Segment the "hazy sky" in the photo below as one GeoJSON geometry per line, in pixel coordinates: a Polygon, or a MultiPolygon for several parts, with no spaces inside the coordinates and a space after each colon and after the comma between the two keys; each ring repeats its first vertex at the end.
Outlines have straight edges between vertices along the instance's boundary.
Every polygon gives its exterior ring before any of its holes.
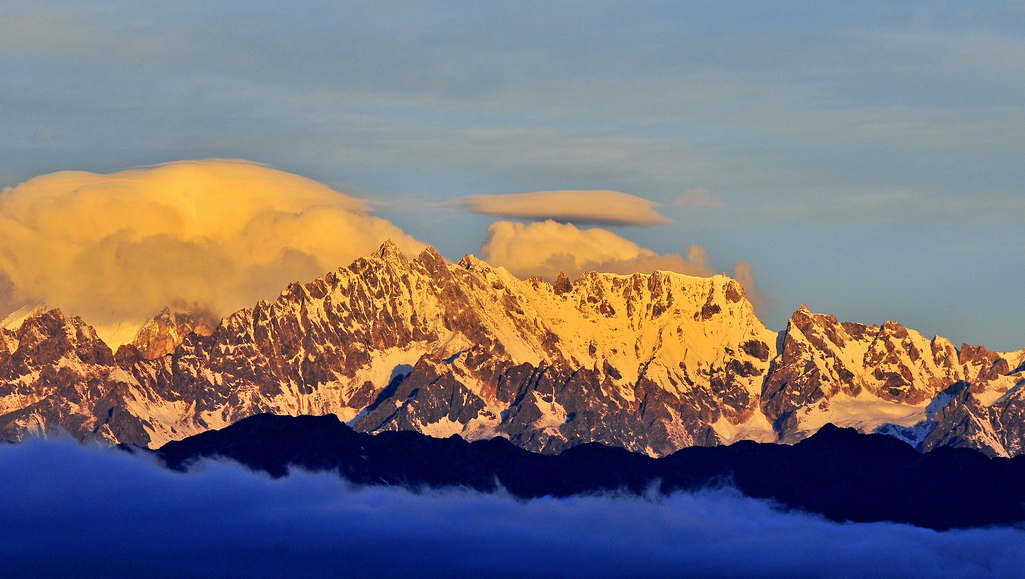
{"type": "Polygon", "coordinates": [[[511,198],[476,197],[559,190],[614,191],[660,204],[633,207],[648,218],[580,218],[578,228],[602,227],[657,256],[699,256],[710,270],[732,273],[741,261],[771,301],[761,317],[777,331],[800,303],[847,320],[878,324],[893,318],[925,333],[1006,350],[1025,346],[1022,288],[1025,284],[1025,195],[1025,7],[1021,3],[721,2],[229,2],[4,1],[0,15],[0,189],[61,169],[104,173],[184,159],[242,158],[298,174],[368,202],[374,213],[453,259],[479,252],[493,222],[538,214],[503,211],[511,198]]]}

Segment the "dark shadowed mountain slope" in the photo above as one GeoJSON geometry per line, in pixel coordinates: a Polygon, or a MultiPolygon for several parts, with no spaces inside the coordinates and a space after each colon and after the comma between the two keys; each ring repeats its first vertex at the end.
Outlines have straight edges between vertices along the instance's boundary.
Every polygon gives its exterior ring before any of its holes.
{"type": "Polygon", "coordinates": [[[990,458],[973,450],[945,448],[922,454],[890,436],[870,435],[826,425],[814,435],[794,445],[763,444],[746,441],[727,446],[687,448],[660,459],[596,444],[581,445],[554,456],[527,452],[502,439],[468,442],[458,437],[438,439],[411,432],[357,433],[334,417],[256,415],[228,427],[167,444],[155,452],[169,467],[181,470],[203,458],[223,457],[280,478],[293,468],[337,472],[351,483],[400,485],[415,489],[462,487],[491,492],[500,487],[521,498],[605,492],[662,493],[728,485],[751,497],[773,499],[783,506],[821,514],[835,521],[892,521],[939,529],[1025,522],[1025,458],[990,458]]]}

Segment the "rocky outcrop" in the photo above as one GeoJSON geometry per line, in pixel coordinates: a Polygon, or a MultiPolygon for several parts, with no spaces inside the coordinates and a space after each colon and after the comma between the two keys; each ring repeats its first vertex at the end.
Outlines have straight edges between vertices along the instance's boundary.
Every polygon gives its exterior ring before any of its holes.
{"type": "Polygon", "coordinates": [[[17,330],[0,330],[0,437],[18,440],[26,434],[49,435],[64,431],[81,440],[97,440],[115,443],[126,439],[146,443],[150,442],[141,417],[128,409],[127,404],[136,386],[130,376],[116,366],[110,348],[98,338],[94,329],[78,318],[66,316],[58,309],[36,311],[23,322],[17,330]]]}
{"type": "Polygon", "coordinates": [[[973,447],[994,455],[1018,454],[1007,449],[1021,434],[1008,434],[1019,417],[1010,417],[1017,410],[1004,410],[1020,397],[1016,389],[1025,379],[1021,366],[1025,351],[999,353],[966,344],[957,350],[950,341],[940,337],[928,338],[893,321],[879,326],[838,322],[833,316],[812,313],[803,305],[792,317],[784,334],[781,351],[766,379],[761,405],[783,442],[793,442],[811,434],[827,422],[857,427],[865,432],[878,431],[895,435],[924,451],[940,446],[973,447]]]}
{"type": "Polygon", "coordinates": [[[169,308],[165,308],[141,328],[131,343],[121,347],[116,355],[120,359],[130,360],[129,365],[138,360],[153,360],[173,353],[189,334],[194,333],[204,336],[209,336],[217,325],[210,315],[202,313],[172,312],[169,308]]]}

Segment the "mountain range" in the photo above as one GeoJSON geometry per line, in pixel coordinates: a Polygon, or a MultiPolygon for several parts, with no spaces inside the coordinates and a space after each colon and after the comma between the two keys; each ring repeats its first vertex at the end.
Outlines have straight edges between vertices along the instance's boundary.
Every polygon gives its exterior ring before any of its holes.
{"type": "Polygon", "coordinates": [[[263,301],[214,322],[195,312],[165,310],[140,329],[132,341],[112,349],[85,320],[42,306],[8,317],[0,331],[0,438],[10,440],[65,431],[78,439],[155,448],[259,414],[334,416],[360,433],[411,430],[442,439],[455,434],[470,441],[500,437],[523,449],[550,455],[590,442],[660,457],[691,446],[718,446],[742,441],[798,443],[829,423],[896,437],[922,452],[943,446],[973,448],[994,457],[1025,454],[1025,350],[1003,353],[924,336],[891,320],[880,326],[846,322],[799,307],[783,331],[771,331],[759,320],[740,283],[722,275],[704,278],[662,271],[629,275],[587,273],[575,280],[519,279],[470,255],[453,264],[429,247],[412,259],[388,241],[377,252],[308,283],[291,283],[275,301],[263,301]]]}

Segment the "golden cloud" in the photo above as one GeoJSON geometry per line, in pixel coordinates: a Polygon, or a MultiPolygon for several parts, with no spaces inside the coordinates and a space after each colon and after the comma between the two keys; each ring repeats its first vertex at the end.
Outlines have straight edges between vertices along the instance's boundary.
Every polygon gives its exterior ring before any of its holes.
{"type": "MultiPolygon", "coordinates": [[[[686,256],[673,253],[660,254],[606,230],[598,228],[580,229],[571,224],[563,224],[550,220],[529,224],[501,221],[493,223],[481,248],[483,258],[493,265],[504,267],[519,278],[539,276],[551,282],[563,271],[572,279],[587,271],[595,271],[621,274],[642,273],[664,270],[695,276],[706,277],[716,273],[709,264],[706,250],[696,245],[689,245],[686,256]]],[[[743,285],[750,301],[758,309],[768,302],[755,283],[750,264],[739,261],[734,268],[733,277],[743,285]]]]}
{"type": "Polygon", "coordinates": [[[369,215],[366,203],[299,176],[243,161],[208,160],[179,162],[109,174],[68,171],[41,176],[0,192],[0,318],[21,306],[42,303],[79,315],[92,324],[105,325],[151,317],[164,307],[174,305],[208,311],[218,317],[274,296],[290,282],[311,279],[373,251],[388,237],[404,251],[414,255],[424,246],[389,222],[369,215]]]}
{"type": "Polygon", "coordinates": [[[650,272],[656,269],[670,270],[691,275],[708,276],[714,273],[707,264],[706,252],[700,247],[690,246],[687,258],[677,254],[660,254],[640,246],[609,231],[600,228],[580,229],[571,224],[563,224],[550,220],[531,224],[501,221],[491,224],[481,250],[485,260],[494,265],[504,267],[518,277],[540,276],[551,281],[562,271],[573,278],[586,271],[598,271],[616,273],[650,272]]]}
{"type": "Polygon", "coordinates": [[[446,205],[468,207],[471,212],[500,217],[524,219],[537,221],[550,220],[566,223],[616,225],[632,225],[649,226],[671,222],[654,209],[658,203],[626,193],[606,190],[559,190],[503,195],[477,195],[454,200],[446,205]]]}

